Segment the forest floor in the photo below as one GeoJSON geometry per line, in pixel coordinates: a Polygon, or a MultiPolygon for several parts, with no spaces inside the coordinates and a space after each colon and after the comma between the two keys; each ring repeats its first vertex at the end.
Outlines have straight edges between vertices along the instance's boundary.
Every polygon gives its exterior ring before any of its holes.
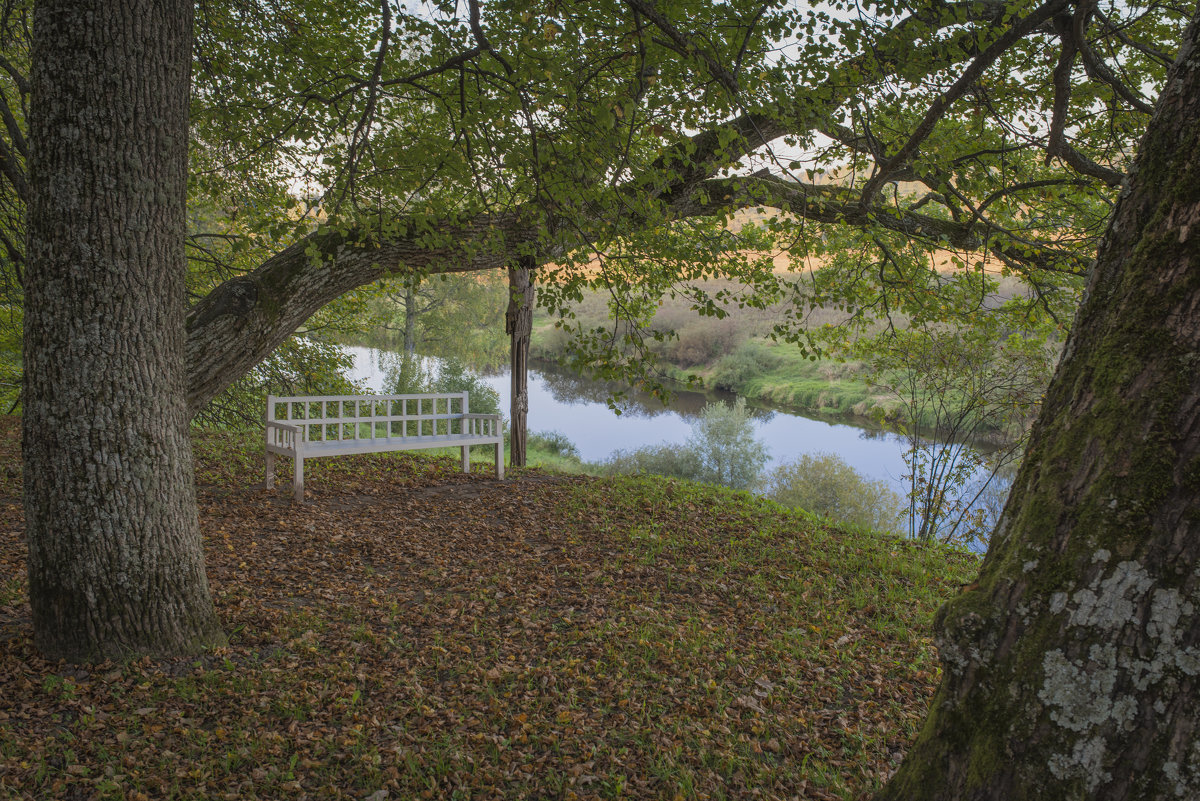
{"type": "Polygon", "coordinates": [[[293,506],[282,467],[277,489],[261,489],[261,434],[201,433],[195,438],[199,506],[210,583],[230,644],[196,656],[77,666],[43,660],[34,651],[25,575],[18,420],[0,417],[0,798],[130,799],[687,798],[862,798],[893,772],[923,718],[939,675],[930,630],[934,609],[975,576],[975,557],[835,528],[743,493],[665,479],[596,479],[518,470],[499,483],[484,465],[464,476],[453,459],[405,455],[361,456],[309,462],[307,503],[293,506]]]}

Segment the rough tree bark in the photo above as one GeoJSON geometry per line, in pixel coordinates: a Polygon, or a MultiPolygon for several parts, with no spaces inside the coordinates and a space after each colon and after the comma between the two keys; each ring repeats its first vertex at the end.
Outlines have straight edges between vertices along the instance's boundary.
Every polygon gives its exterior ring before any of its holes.
{"type": "Polygon", "coordinates": [[[511,383],[510,418],[510,465],[515,466],[526,466],[528,408],[528,355],[531,337],[534,297],[534,288],[531,278],[531,272],[537,265],[531,257],[521,257],[515,266],[509,266],[509,302],[506,313],[506,331],[510,336],[510,361],[511,383]]]}
{"type": "Polygon", "coordinates": [[[30,180],[25,298],[25,405],[23,423],[29,588],[37,646],[48,656],[81,659],[136,653],[188,652],[222,640],[206,580],[193,486],[184,359],[184,234],[192,12],[191,0],[39,0],[34,13],[30,180]]]}
{"type": "Polygon", "coordinates": [[[1050,387],[1027,454],[975,585],[940,610],[937,626],[944,676],[922,734],[879,799],[1200,799],[1200,393],[1200,27],[1200,16],[1194,18],[1108,229],[1062,362],[1050,387]]]}

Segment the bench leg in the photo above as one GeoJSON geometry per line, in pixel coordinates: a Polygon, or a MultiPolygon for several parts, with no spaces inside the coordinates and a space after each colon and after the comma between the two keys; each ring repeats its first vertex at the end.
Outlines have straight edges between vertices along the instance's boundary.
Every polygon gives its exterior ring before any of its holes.
{"type": "Polygon", "coordinates": [[[504,458],[503,443],[497,443],[495,447],[496,451],[496,474],[498,480],[504,480],[504,458]]]}
{"type": "Polygon", "coordinates": [[[303,479],[304,459],[301,455],[297,455],[294,460],[293,498],[298,502],[303,502],[304,496],[304,483],[303,479]]]}
{"type": "Polygon", "coordinates": [[[461,457],[462,469],[464,473],[470,473],[470,446],[461,446],[461,457]]]}
{"type": "Polygon", "coordinates": [[[271,451],[266,451],[266,458],[265,477],[264,486],[267,488],[274,488],[276,454],[271,451]]]}

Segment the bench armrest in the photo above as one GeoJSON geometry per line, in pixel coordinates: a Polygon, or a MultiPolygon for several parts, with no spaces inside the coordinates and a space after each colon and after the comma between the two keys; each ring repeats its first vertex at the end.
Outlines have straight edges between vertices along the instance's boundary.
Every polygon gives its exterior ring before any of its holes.
{"type": "Polygon", "coordinates": [[[304,427],[279,421],[267,420],[266,425],[266,440],[268,444],[289,448],[295,448],[297,442],[305,442],[304,427]]]}

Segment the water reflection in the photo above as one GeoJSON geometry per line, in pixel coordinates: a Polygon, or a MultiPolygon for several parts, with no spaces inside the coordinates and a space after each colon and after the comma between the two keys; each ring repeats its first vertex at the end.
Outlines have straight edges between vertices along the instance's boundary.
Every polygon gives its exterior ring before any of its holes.
{"type": "MultiPolygon", "coordinates": [[[[734,393],[719,391],[704,392],[672,388],[671,406],[665,406],[660,399],[648,392],[616,382],[594,381],[568,371],[556,364],[535,360],[531,363],[542,384],[556,402],[567,404],[592,403],[605,404],[618,393],[624,393],[615,402],[623,415],[636,418],[654,418],[665,414],[678,416],[690,422],[698,418],[707,404],[718,401],[732,403],[737,397],[734,393]]],[[[747,404],[747,411],[754,420],[769,421],[776,412],[764,406],[747,404]]]]}
{"type": "Polygon", "coordinates": [[[383,375],[382,383],[378,385],[379,391],[389,394],[398,394],[419,393],[435,379],[438,372],[436,359],[392,351],[376,351],[377,356],[373,361],[383,375]]]}
{"type": "MultiPolygon", "coordinates": [[[[664,443],[683,444],[691,433],[691,426],[707,403],[719,400],[731,402],[737,397],[729,392],[678,390],[668,408],[648,393],[614,382],[593,381],[569,372],[556,365],[540,363],[529,370],[529,430],[534,431],[560,431],[576,444],[583,460],[595,462],[608,458],[614,451],[664,443]],[[612,392],[625,391],[618,416],[607,404],[612,392]]],[[[806,417],[791,411],[748,402],[757,437],[770,449],[770,468],[806,453],[825,451],[835,453],[865,476],[885,480],[902,492],[901,478],[905,471],[900,439],[875,427],[806,417]]],[[[395,386],[396,355],[363,347],[346,347],[354,357],[356,367],[351,377],[377,392],[395,386]]],[[[484,376],[482,380],[499,393],[501,410],[509,408],[510,382],[506,373],[484,376]]],[[[423,358],[420,371],[436,373],[436,359],[423,358]]]]}

